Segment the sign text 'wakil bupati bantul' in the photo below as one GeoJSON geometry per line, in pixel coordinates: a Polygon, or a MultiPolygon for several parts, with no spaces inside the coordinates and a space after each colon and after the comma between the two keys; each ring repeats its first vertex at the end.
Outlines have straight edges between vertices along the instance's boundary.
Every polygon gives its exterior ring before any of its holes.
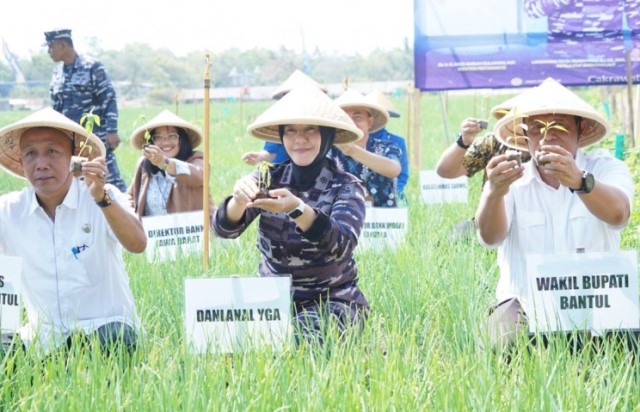
{"type": "Polygon", "coordinates": [[[609,295],[606,291],[613,288],[629,288],[629,274],[602,274],[600,275],[562,276],[540,277],[536,278],[536,284],[538,291],[574,291],[578,290],[591,291],[591,294],[579,295],[559,295],[559,306],[561,310],[567,309],[610,308],[609,295]]]}
{"type": "Polygon", "coordinates": [[[527,255],[528,296],[525,306],[531,332],[546,332],[580,330],[587,330],[597,333],[612,330],[637,329],[640,325],[640,318],[638,292],[637,255],[636,251],[619,251],[595,253],[576,253],[552,255],[527,255]]]}

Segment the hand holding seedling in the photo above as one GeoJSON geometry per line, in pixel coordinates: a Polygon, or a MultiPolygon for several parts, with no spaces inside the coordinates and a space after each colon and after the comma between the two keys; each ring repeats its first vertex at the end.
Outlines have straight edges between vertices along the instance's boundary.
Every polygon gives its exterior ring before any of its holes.
{"type": "Polygon", "coordinates": [[[502,154],[494,157],[489,161],[486,168],[487,180],[487,189],[490,195],[501,197],[505,196],[509,190],[510,185],[515,181],[523,176],[524,170],[516,160],[511,160],[508,154],[502,154]]]}
{"type": "Polygon", "coordinates": [[[300,203],[300,199],[294,195],[286,188],[280,188],[269,191],[269,197],[261,198],[257,198],[246,205],[249,207],[255,207],[275,213],[287,213],[296,207],[300,203]]]}
{"type": "Polygon", "coordinates": [[[82,163],[82,176],[93,197],[98,201],[102,201],[104,194],[104,187],[106,183],[106,179],[108,175],[108,171],[104,157],[98,157],[96,158],[82,163]]]}
{"type": "Polygon", "coordinates": [[[260,191],[257,183],[253,175],[248,175],[243,177],[236,181],[234,185],[232,198],[237,205],[243,208],[248,207],[248,204],[254,200],[260,191]]]}
{"type": "Polygon", "coordinates": [[[547,176],[556,179],[562,185],[571,188],[576,188],[581,186],[582,182],[582,170],[578,167],[572,154],[561,146],[553,145],[544,145],[539,148],[541,154],[538,159],[538,169],[547,176]]]}
{"type": "Polygon", "coordinates": [[[142,151],[144,157],[150,161],[154,166],[161,168],[165,164],[165,160],[166,156],[160,147],[150,144],[144,147],[142,151]]]}

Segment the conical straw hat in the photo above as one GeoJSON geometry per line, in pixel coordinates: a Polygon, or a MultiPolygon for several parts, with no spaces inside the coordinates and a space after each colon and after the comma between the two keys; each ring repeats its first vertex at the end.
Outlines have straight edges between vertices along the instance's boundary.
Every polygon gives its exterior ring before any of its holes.
{"type": "Polygon", "coordinates": [[[184,129],[190,141],[193,150],[202,142],[203,137],[199,129],[179,116],[168,110],[164,110],[148,122],[137,128],[131,135],[131,143],[134,148],[141,150],[147,142],[145,138],[145,133],[147,130],[151,133],[156,128],[166,126],[171,126],[184,129]]]}
{"type": "Polygon", "coordinates": [[[490,112],[493,117],[498,120],[505,116],[510,110],[519,105],[520,100],[523,93],[521,93],[493,107],[490,112]]]}
{"type": "Polygon", "coordinates": [[[353,89],[347,89],[343,94],[338,97],[335,101],[342,109],[358,107],[365,108],[370,112],[374,119],[373,124],[369,132],[373,133],[385,127],[389,119],[389,115],[386,109],[361,93],[353,89]]]}
{"type": "Polygon", "coordinates": [[[577,145],[582,148],[597,143],[607,135],[609,130],[609,124],[605,117],[577,95],[553,79],[549,78],[538,86],[521,94],[518,104],[508,114],[498,121],[494,127],[494,134],[499,141],[510,147],[522,150],[528,150],[525,139],[514,139],[514,124],[518,135],[524,134],[521,127],[523,115],[530,116],[548,114],[562,114],[579,116],[587,121],[588,125],[583,132],[577,145]]]}
{"type": "Polygon", "coordinates": [[[380,106],[384,108],[387,112],[391,118],[396,118],[400,117],[400,114],[390,101],[386,96],[386,95],[379,90],[376,89],[365,96],[369,98],[380,106]]]}
{"type": "Polygon", "coordinates": [[[293,89],[301,84],[310,83],[321,89],[325,93],[327,93],[327,88],[321,85],[313,79],[301,71],[296,69],[275,91],[272,96],[273,99],[277,100],[281,98],[293,89]]]}
{"type": "Polygon", "coordinates": [[[91,160],[100,156],[105,156],[106,150],[104,144],[94,133],[88,134],[84,127],[51,108],[45,108],[36,112],[1,129],[0,130],[0,166],[7,171],[16,176],[21,178],[25,178],[23,168],[21,162],[21,154],[19,145],[20,139],[25,132],[29,129],[37,127],[50,127],[63,131],[74,143],[75,149],[74,154],[78,153],[86,141],[87,148],[82,150],[82,154],[91,160]]]}
{"type": "Polygon", "coordinates": [[[300,124],[333,127],[337,129],[335,139],[336,144],[355,142],[363,136],[362,132],[345,112],[330,98],[316,86],[306,83],[296,87],[275,103],[257,118],[247,129],[250,134],[260,139],[277,143],[281,143],[278,129],[279,125],[300,124]]]}

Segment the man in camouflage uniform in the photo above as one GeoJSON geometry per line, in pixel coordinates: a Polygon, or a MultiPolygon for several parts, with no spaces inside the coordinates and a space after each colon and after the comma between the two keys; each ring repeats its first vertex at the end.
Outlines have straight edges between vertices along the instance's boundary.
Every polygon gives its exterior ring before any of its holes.
{"type": "Polygon", "coordinates": [[[238,180],[234,186],[233,195],[226,198],[216,212],[213,228],[220,238],[238,238],[255,219],[259,218],[257,246],[262,255],[259,270],[259,276],[291,276],[295,316],[294,322],[297,341],[311,341],[324,342],[327,321],[341,333],[348,329],[361,330],[369,307],[366,299],[358,287],[357,267],[353,256],[365,218],[364,190],[357,178],[340,170],[326,155],[333,143],[348,143],[360,138],[362,134],[345,113],[315,85],[305,85],[293,90],[260,116],[248,129],[253,136],[269,141],[281,141],[292,160],[273,166],[270,170],[269,186],[261,193],[258,182],[265,181],[257,171],[238,180]]]}
{"type": "Polygon", "coordinates": [[[78,124],[83,115],[90,112],[99,116],[101,120],[100,125],[95,124],[93,131],[103,142],[107,148],[106,161],[109,172],[107,183],[111,183],[124,192],[128,189],[120,174],[114,152],[120,143],[120,139],[117,132],[118,126],[118,113],[116,95],[109,76],[102,63],[93,58],[81,55],[75,51],[71,37],[71,30],[66,29],[45,32],[46,45],[51,59],[55,62],[64,62],[54,68],[50,86],[50,96],[53,108],[78,124]]]}

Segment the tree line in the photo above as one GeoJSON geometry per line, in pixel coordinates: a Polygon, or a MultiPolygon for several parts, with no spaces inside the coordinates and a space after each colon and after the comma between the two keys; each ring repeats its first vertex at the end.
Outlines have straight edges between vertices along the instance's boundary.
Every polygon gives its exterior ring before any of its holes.
{"type": "MultiPolygon", "coordinates": [[[[413,77],[413,51],[407,43],[404,48],[388,50],[377,49],[367,55],[357,54],[325,54],[318,50],[305,54],[282,47],[277,50],[256,48],[249,50],[229,49],[219,53],[210,53],[211,87],[221,87],[266,86],[279,84],[296,69],[301,69],[321,83],[339,83],[347,76],[356,82],[407,79],[413,77]]],[[[102,50],[98,47],[88,50],[76,50],[82,54],[89,54],[102,61],[116,84],[120,95],[126,98],[142,98],[154,96],[156,100],[170,100],[177,89],[202,87],[206,51],[193,51],[181,57],[164,48],[153,48],[146,44],[134,43],[126,46],[121,50],[102,50]]],[[[17,85],[10,67],[2,60],[0,65],[0,98],[48,96],[48,87],[54,65],[46,52],[41,52],[18,62],[27,84],[17,85]]]]}

